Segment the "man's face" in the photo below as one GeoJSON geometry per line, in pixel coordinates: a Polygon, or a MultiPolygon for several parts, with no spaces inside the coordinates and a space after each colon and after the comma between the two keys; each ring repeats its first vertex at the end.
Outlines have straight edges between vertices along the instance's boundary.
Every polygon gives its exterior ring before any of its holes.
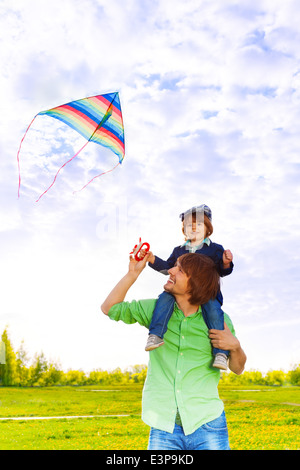
{"type": "Polygon", "coordinates": [[[174,295],[183,295],[188,293],[188,281],[189,279],[182,269],[180,263],[177,261],[176,265],[172,268],[168,270],[168,272],[170,276],[167,282],[164,286],[164,290],[174,295]]]}
{"type": "Polygon", "coordinates": [[[185,219],[184,224],[184,231],[187,238],[193,242],[197,242],[200,243],[204,240],[206,231],[206,228],[204,222],[204,215],[202,214],[197,214],[196,220],[193,221],[193,219],[192,215],[188,215],[185,219]]]}

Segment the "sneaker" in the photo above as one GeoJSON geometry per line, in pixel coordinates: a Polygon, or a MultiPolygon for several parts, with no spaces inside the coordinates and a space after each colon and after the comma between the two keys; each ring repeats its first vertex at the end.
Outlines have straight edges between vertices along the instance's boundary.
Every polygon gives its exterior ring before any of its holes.
{"type": "Polygon", "coordinates": [[[227,370],[227,357],[225,354],[221,353],[217,353],[214,360],[213,367],[224,370],[227,370]]]}
{"type": "Polygon", "coordinates": [[[145,349],[146,351],[150,351],[157,348],[163,344],[165,344],[164,343],[163,339],[156,335],[152,334],[150,334],[148,338],[147,343],[145,349]]]}

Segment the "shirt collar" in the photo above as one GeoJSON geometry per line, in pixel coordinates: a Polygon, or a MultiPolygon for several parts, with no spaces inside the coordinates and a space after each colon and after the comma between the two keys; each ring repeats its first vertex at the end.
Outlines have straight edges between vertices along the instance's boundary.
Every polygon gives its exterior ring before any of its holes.
{"type": "Polygon", "coordinates": [[[208,246],[210,245],[211,241],[208,237],[204,239],[203,242],[196,246],[191,246],[190,244],[190,240],[187,240],[183,245],[182,243],[181,247],[185,247],[191,251],[193,251],[193,252],[199,249],[205,244],[208,246]]]}
{"type": "MultiPolygon", "coordinates": [[[[184,318],[186,318],[193,317],[199,314],[202,314],[202,309],[200,304],[198,308],[198,309],[195,313],[190,315],[184,318]]],[[[176,301],[175,302],[175,306],[176,310],[182,314],[183,315],[184,315],[182,311],[178,305],[176,301]]]]}

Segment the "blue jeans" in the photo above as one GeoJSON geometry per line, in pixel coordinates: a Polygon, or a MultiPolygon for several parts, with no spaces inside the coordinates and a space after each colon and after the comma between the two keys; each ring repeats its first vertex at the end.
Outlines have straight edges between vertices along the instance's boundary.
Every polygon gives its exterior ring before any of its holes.
{"type": "MultiPolygon", "coordinates": [[[[149,328],[149,334],[154,334],[162,338],[163,338],[167,330],[168,322],[173,312],[175,299],[172,295],[164,291],[158,298],[149,328]]],[[[222,302],[222,296],[220,292],[216,299],[207,301],[208,302],[201,306],[202,310],[202,314],[208,329],[224,330],[224,313],[221,308],[222,302]]],[[[213,354],[221,353],[229,355],[229,351],[213,348],[213,354]]]]}
{"type": "Polygon", "coordinates": [[[151,428],[149,437],[148,450],[230,450],[227,425],[224,410],[220,417],[212,421],[201,426],[193,433],[189,435],[185,435],[182,427],[176,424],[172,434],[155,428],[151,428]]]}

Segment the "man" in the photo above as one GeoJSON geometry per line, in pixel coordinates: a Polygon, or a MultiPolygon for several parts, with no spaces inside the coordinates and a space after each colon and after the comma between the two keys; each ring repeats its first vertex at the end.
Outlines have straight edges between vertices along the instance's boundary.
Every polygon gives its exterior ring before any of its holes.
{"type": "MultiPolygon", "coordinates": [[[[176,302],[164,339],[165,345],[150,352],[147,377],[144,386],[142,404],[142,420],[151,427],[148,449],[173,450],[229,450],[228,433],[223,403],[219,397],[217,388],[220,377],[220,371],[211,367],[212,359],[212,346],[230,351],[229,360],[229,369],[237,374],[243,373],[246,357],[235,334],[230,318],[225,314],[224,330],[208,330],[201,314],[201,305],[217,294],[219,287],[219,276],[214,262],[206,256],[194,252],[179,257],[175,266],[168,271],[170,276],[164,287],[166,291],[174,295],[176,302]]],[[[145,267],[149,257],[147,254],[141,262],[131,257],[127,274],[120,280],[101,306],[102,311],[112,319],[130,324],[137,322],[148,329],[157,299],[123,302],[127,292],[137,279],[145,267]]]]}

